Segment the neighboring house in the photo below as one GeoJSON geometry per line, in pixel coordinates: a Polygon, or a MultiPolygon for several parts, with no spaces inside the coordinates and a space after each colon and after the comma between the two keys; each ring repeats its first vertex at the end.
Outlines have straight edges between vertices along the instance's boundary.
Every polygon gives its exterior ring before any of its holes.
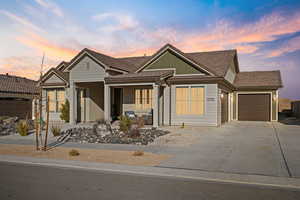
{"type": "Polygon", "coordinates": [[[63,62],[56,67],[49,70],[42,78],[43,96],[48,95],[50,99],[50,119],[60,121],[59,114],[61,105],[67,98],[70,103],[70,123],[95,121],[99,119],[112,120],[128,111],[133,111],[138,115],[153,115],[153,126],[166,125],[181,125],[182,123],[194,125],[217,126],[228,121],[235,120],[276,121],[278,110],[278,89],[282,87],[280,71],[264,71],[240,72],[236,50],[231,50],[204,52],[184,53],[168,43],[151,56],[116,58],[105,55],[85,48],[69,62],[63,62]]]}
{"type": "Polygon", "coordinates": [[[32,116],[32,101],[34,97],[38,94],[38,89],[36,86],[37,82],[26,78],[14,76],[6,74],[0,74],[0,116],[15,116],[26,119],[26,117],[31,118],[32,116]]]}

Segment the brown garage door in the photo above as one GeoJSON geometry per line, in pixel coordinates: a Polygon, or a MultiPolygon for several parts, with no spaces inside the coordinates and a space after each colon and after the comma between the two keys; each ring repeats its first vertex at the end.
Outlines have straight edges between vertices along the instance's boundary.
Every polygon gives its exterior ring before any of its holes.
{"type": "Polygon", "coordinates": [[[25,119],[26,117],[31,118],[32,110],[32,101],[27,99],[22,99],[6,98],[4,99],[0,98],[0,116],[10,116],[14,117],[15,116],[25,119]]]}
{"type": "Polygon", "coordinates": [[[238,120],[247,121],[270,121],[270,95],[268,94],[239,94],[238,97],[238,120]]]}
{"type": "Polygon", "coordinates": [[[221,99],[221,122],[223,123],[228,122],[228,95],[227,93],[223,93],[222,92],[223,96],[221,99]]]}

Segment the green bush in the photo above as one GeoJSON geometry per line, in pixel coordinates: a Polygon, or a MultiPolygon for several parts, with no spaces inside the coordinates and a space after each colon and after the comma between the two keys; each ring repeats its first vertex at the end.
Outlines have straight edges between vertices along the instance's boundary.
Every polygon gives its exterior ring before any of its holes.
{"type": "Polygon", "coordinates": [[[79,156],[80,155],[79,151],[78,151],[74,149],[73,149],[69,151],[69,156],[79,156]]]}
{"type": "Polygon", "coordinates": [[[124,132],[124,133],[128,133],[131,128],[132,124],[132,120],[127,116],[122,115],[122,116],[119,117],[120,121],[119,127],[120,125],[120,130],[124,132]]]}
{"type": "Polygon", "coordinates": [[[17,125],[17,132],[22,136],[27,136],[28,134],[28,129],[29,129],[27,121],[20,121],[17,125]]]}
{"type": "Polygon", "coordinates": [[[57,126],[52,126],[51,129],[51,131],[54,137],[55,136],[56,138],[56,136],[60,136],[61,132],[61,128],[57,126]]]}
{"type": "Polygon", "coordinates": [[[64,104],[60,105],[62,106],[60,110],[61,114],[60,113],[60,118],[66,122],[69,122],[69,116],[70,110],[69,112],[70,108],[69,102],[67,99],[64,104]]]}

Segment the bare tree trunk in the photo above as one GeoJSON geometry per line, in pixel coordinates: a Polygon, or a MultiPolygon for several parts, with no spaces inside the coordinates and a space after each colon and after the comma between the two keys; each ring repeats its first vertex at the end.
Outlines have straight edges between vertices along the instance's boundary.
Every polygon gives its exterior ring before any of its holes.
{"type": "Polygon", "coordinates": [[[39,150],[39,141],[38,136],[39,132],[37,131],[39,131],[38,120],[37,105],[37,98],[34,98],[34,107],[35,123],[35,127],[36,143],[36,150],[39,150]]]}
{"type": "Polygon", "coordinates": [[[40,88],[39,104],[39,135],[41,147],[42,150],[43,139],[42,141],[42,138],[43,122],[42,111],[42,89],[40,88]]]}
{"type": "Polygon", "coordinates": [[[45,137],[44,150],[45,152],[47,149],[47,142],[48,136],[49,122],[49,97],[47,97],[46,106],[46,116],[47,114],[46,118],[47,116],[46,121],[46,133],[45,137]]]}

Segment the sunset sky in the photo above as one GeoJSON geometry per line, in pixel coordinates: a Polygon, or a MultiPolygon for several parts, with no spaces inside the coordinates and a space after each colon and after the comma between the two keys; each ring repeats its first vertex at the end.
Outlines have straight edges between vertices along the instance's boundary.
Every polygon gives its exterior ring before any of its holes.
{"type": "Polygon", "coordinates": [[[258,70],[281,70],[284,87],[280,92],[281,97],[296,99],[300,99],[300,0],[253,0],[249,1],[241,0],[210,0],[176,0],[172,1],[156,0],[104,0],[0,0],[0,73],[7,73],[26,77],[37,80],[39,73],[43,52],[46,54],[44,72],[51,67],[55,67],[61,61],[68,61],[82,49],[87,47],[112,56],[120,57],[125,56],[150,55],[166,43],[170,43],[185,52],[206,51],[228,49],[237,49],[241,71],[258,70]]]}

